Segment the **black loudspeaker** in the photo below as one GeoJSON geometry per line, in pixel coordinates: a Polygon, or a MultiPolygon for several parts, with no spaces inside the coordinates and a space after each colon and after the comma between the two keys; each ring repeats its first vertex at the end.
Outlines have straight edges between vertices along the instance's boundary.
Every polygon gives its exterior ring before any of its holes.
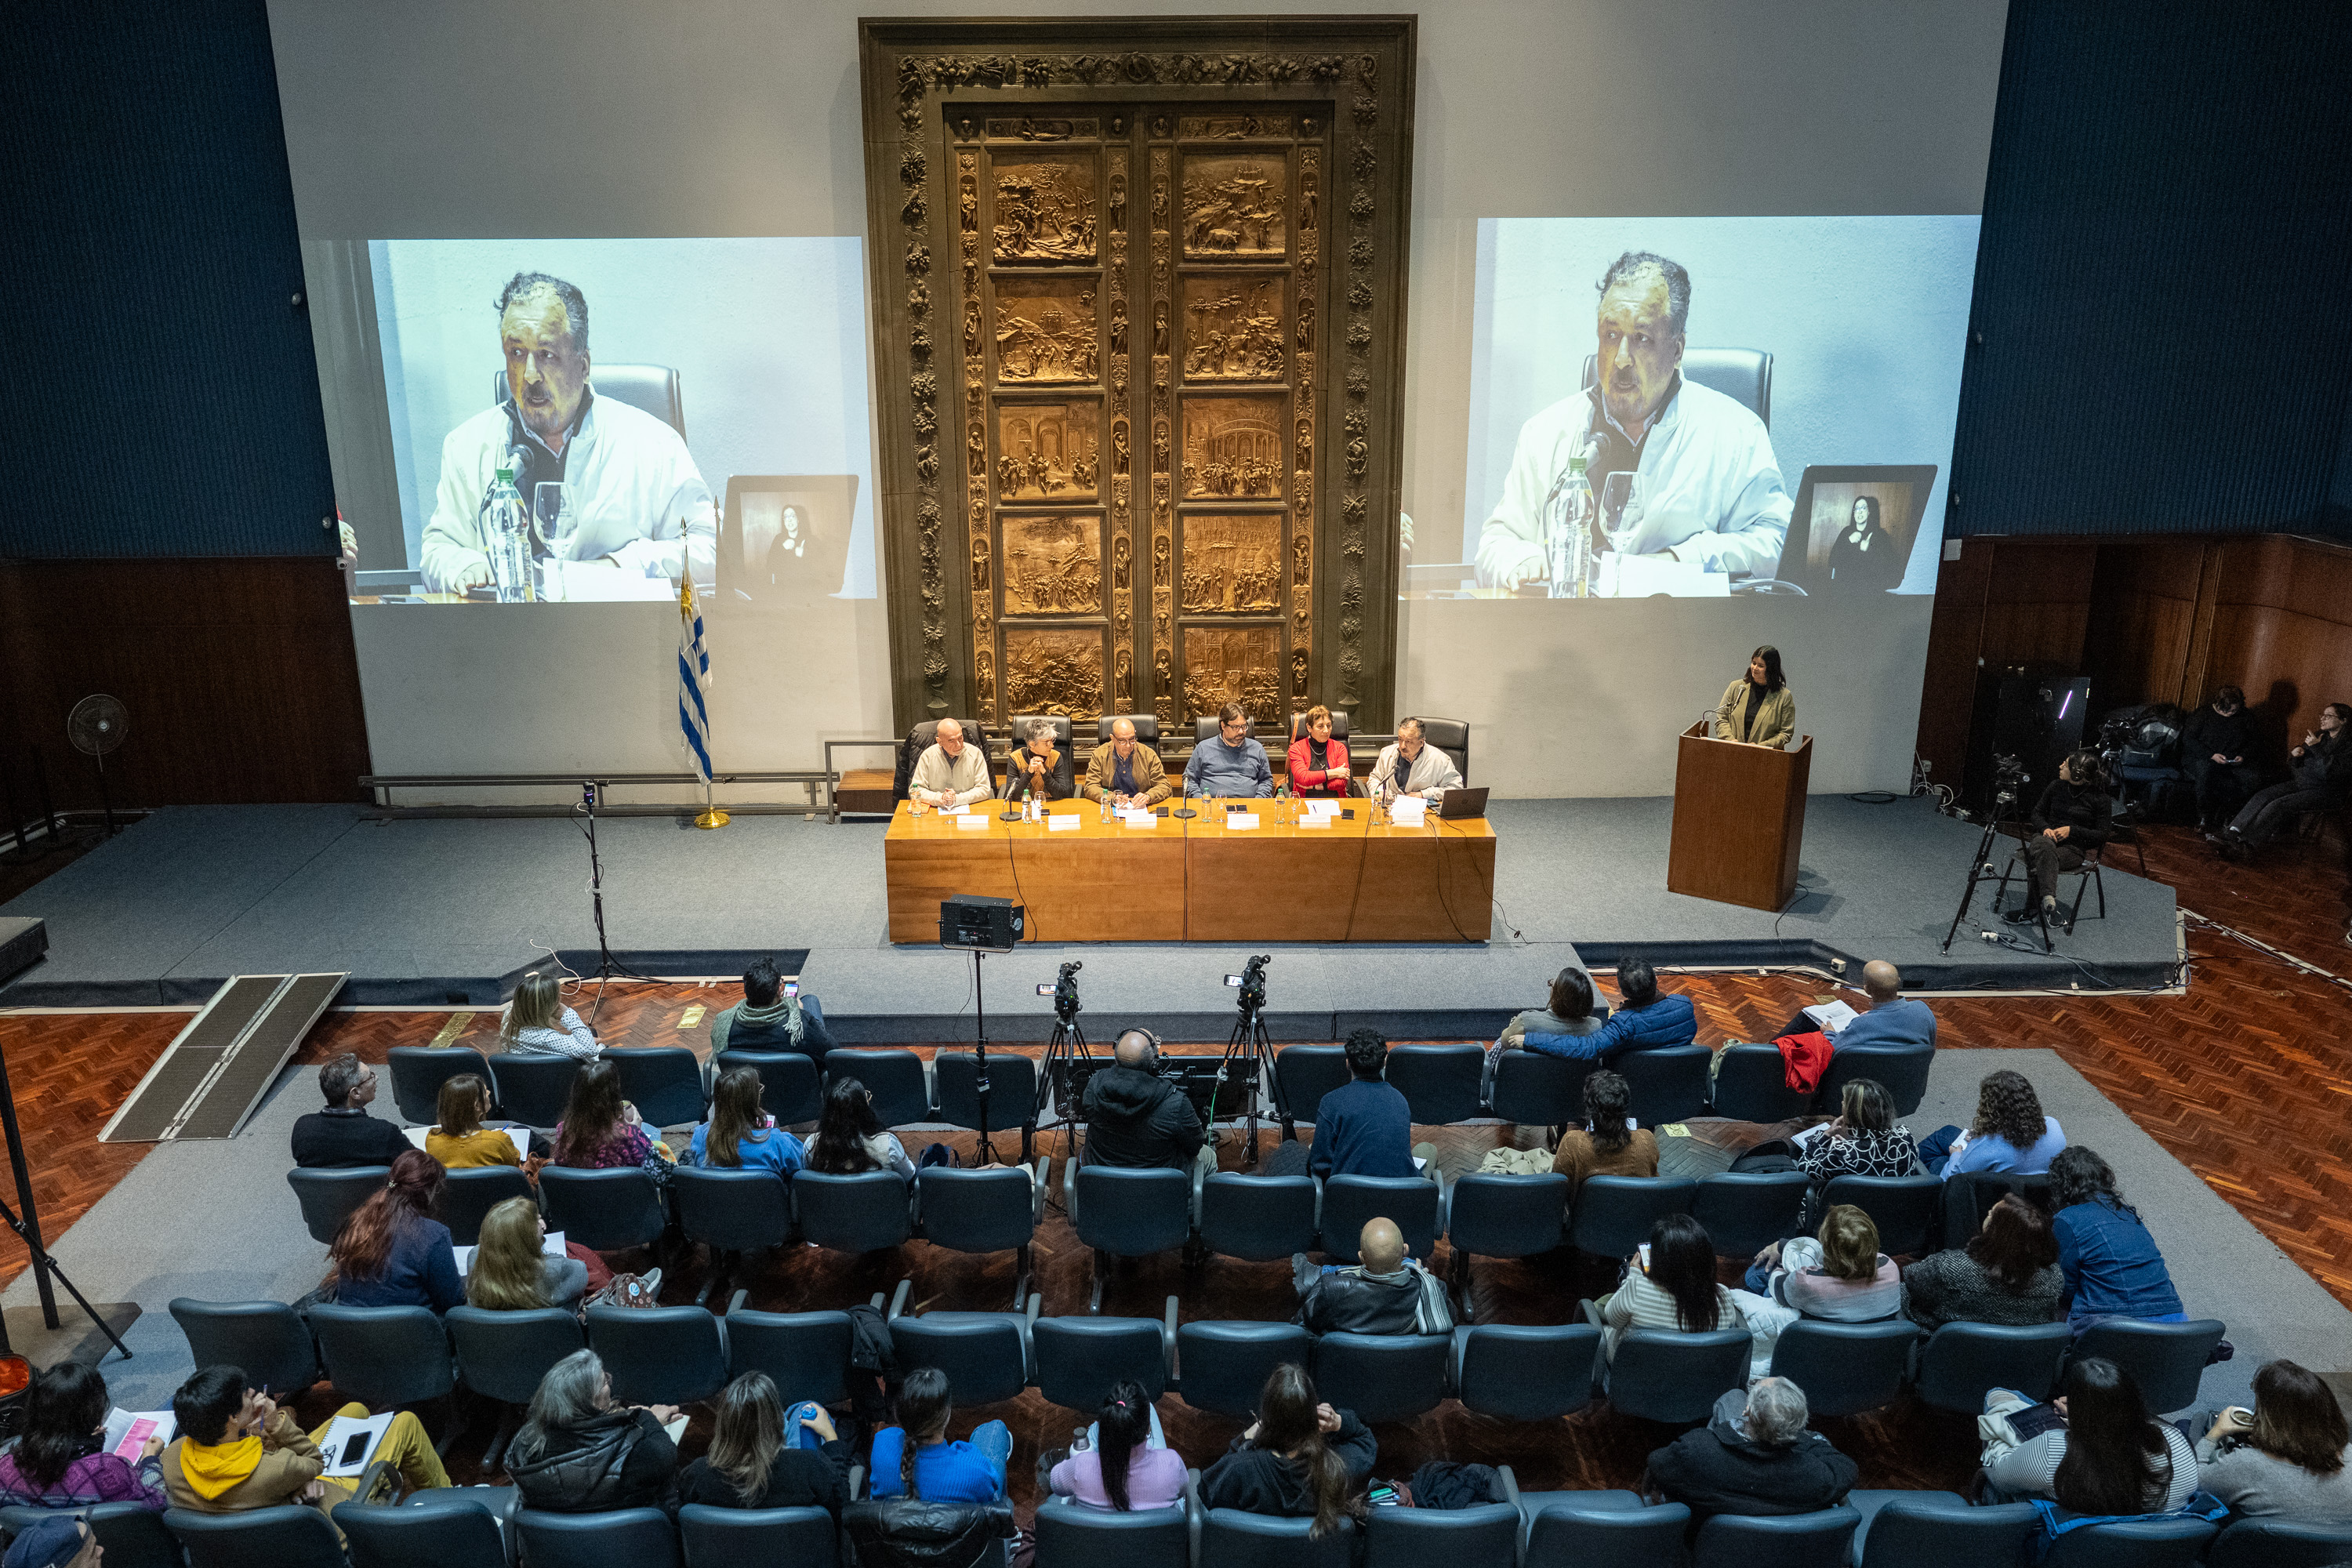
{"type": "Polygon", "coordinates": [[[940,907],[940,942],[944,948],[1007,953],[1015,948],[1025,929],[1024,908],[1004,899],[986,896],[961,895],[942,900],[940,907]]]}
{"type": "Polygon", "coordinates": [[[1999,816],[2004,820],[2025,817],[2066,756],[2082,746],[2091,685],[2087,678],[2034,666],[1979,666],[1964,778],[1963,803],[1979,811],[1993,807],[1996,757],[2015,756],[2029,777],[2016,802],[2000,805],[1999,816]]]}

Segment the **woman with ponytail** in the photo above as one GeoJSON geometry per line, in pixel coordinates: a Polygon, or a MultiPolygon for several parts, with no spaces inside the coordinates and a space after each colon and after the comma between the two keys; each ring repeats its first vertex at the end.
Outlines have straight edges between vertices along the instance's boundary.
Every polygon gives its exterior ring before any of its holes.
{"type": "Polygon", "coordinates": [[[1284,1363],[1271,1373],[1262,1392],[1257,1419],[1202,1477],[1198,1492],[1203,1508],[1230,1508],[1270,1516],[1313,1519],[1311,1536],[1323,1539],[1338,1528],[1343,1516],[1360,1517],[1362,1487],[1377,1456],[1376,1438],[1353,1414],[1319,1402],[1312,1381],[1299,1364],[1284,1363]]]}
{"type": "Polygon", "coordinates": [[[1130,1380],[1115,1384],[1099,1410],[1089,1447],[1054,1466],[1047,1479],[1051,1493],[1086,1507],[1114,1511],[1143,1511],[1174,1506],[1182,1500],[1186,1467],[1181,1457],[1167,1447],[1157,1428],[1153,1407],[1141,1387],[1130,1380]]]}
{"type": "Polygon", "coordinates": [[[953,1409],[946,1373],[936,1368],[922,1366],[907,1374],[895,1403],[899,1424],[877,1432],[871,1446],[872,1496],[877,1499],[905,1497],[938,1502],[990,1504],[1005,1500],[1005,1468],[1013,1447],[1009,1430],[1003,1421],[989,1421],[974,1430],[969,1440],[950,1442],[946,1437],[953,1409]]]}
{"type": "Polygon", "coordinates": [[[413,1147],[392,1163],[386,1185],[371,1194],[346,1220],[331,1250],[332,1299],[338,1305],[363,1307],[425,1306],[438,1313],[465,1303],[465,1288],[455,1263],[451,1235],[446,1226],[431,1217],[439,1205],[446,1174],[442,1164],[413,1147]]]}

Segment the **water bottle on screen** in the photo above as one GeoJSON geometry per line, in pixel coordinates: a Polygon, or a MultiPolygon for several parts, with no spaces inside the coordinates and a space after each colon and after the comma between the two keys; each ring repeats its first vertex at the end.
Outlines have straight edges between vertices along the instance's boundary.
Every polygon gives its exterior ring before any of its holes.
{"type": "Polygon", "coordinates": [[[1562,486],[1551,531],[1549,561],[1549,597],[1564,597],[1580,595],[1589,572],[1591,524],[1596,506],[1586,474],[1586,458],[1580,455],[1570,458],[1569,473],[1562,486]]]}
{"type": "Polygon", "coordinates": [[[487,550],[499,603],[522,603],[533,600],[528,538],[529,519],[509,468],[499,468],[487,500],[483,521],[487,550]]]}

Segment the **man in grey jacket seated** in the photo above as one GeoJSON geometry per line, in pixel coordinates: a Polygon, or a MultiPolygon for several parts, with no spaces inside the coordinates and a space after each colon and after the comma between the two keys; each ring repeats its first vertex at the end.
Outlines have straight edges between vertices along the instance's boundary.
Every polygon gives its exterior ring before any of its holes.
{"type": "Polygon", "coordinates": [[[1360,1234],[1360,1264],[1347,1267],[1316,1266],[1304,1253],[1294,1255],[1294,1282],[1302,1302],[1293,1320],[1318,1335],[1338,1331],[1391,1335],[1450,1333],[1454,1324],[1444,1284],[1410,1258],[1408,1246],[1395,1222],[1377,1216],[1365,1224],[1360,1234]]]}
{"type": "Polygon", "coordinates": [[[1463,787],[1463,778],[1446,752],[1425,743],[1423,727],[1417,718],[1406,718],[1398,724],[1395,742],[1382,749],[1371,773],[1368,788],[1376,798],[1394,799],[1401,794],[1419,795],[1433,804],[1445,790],[1463,787]]]}

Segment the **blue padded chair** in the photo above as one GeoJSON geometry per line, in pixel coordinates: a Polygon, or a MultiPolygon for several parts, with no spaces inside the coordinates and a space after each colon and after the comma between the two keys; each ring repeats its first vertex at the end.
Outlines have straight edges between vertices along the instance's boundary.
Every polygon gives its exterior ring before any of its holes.
{"type": "Polygon", "coordinates": [[[387,1184],[390,1173],[388,1165],[327,1169],[289,1169],[286,1177],[299,1202],[306,1228],[314,1240],[331,1247],[347,1218],[371,1196],[387,1184]]]}
{"type": "Polygon", "coordinates": [[[1810,1091],[1790,1089],[1786,1085],[1787,1062],[1777,1047],[1769,1044],[1731,1045],[1721,1053],[1715,1069],[1711,1105],[1714,1116],[1768,1124],[1804,1115],[1811,1110],[1814,1095],[1810,1091]]]}
{"type": "Polygon", "coordinates": [[[310,1309],[309,1316],[330,1381],[339,1392],[376,1410],[420,1403],[449,1394],[457,1385],[450,1343],[443,1320],[425,1307],[363,1308],[322,1304],[310,1309]]]}
{"type": "Polygon", "coordinates": [[[1891,1256],[1920,1257],[1932,1249],[1944,1202],[1943,1182],[1935,1175],[1885,1177],[1843,1174],[1832,1178],[1821,1196],[1821,1213],[1840,1204],[1858,1206],[1870,1215],[1879,1233],[1881,1249],[1891,1256]]]}
{"type": "Polygon", "coordinates": [[[1522,1500],[1527,1523],[1524,1568],[1655,1568],[1682,1562],[1690,1517],[1688,1507],[1679,1502],[1643,1507],[1639,1497],[1630,1492],[1533,1494],[1522,1500]]]}
{"type": "Polygon", "coordinates": [[[1523,1048],[1501,1053],[1488,1097],[1493,1114],[1517,1123],[1544,1127],[1582,1125],[1582,1088],[1585,1079],[1601,1065],[1596,1061],[1557,1058],[1523,1048]]]}
{"type": "Polygon", "coordinates": [[[1357,1542],[1354,1522],[1343,1517],[1339,1528],[1318,1542],[1309,1535],[1312,1520],[1270,1517],[1225,1509],[1209,1510],[1203,1522],[1199,1562],[1215,1568],[1352,1568],[1357,1542]]]}
{"type": "Polygon", "coordinates": [[[742,1563],[791,1563],[795,1568],[835,1568],[839,1561],[838,1529],[830,1512],[815,1506],[755,1510],[690,1503],[679,1510],[678,1524],[685,1568],[734,1568],[742,1563]]]}
{"type": "Polygon", "coordinates": [[[1943,1325],[1929,1335],[1921,1349],[1914,1380],[1916,1395],[1926,1405],[1973,1417],[1982,1412],[1985,1394],[1994,1387],[2011,1388],[2033,1400],[2047,1399],[2055,1390],[2060,1365],[2073,1337],[2065,1322],[2018,1327],[1955,1322],[1943,1325]]]}
{"type": "Polygon", "coordinates": [[[1563,1241],[1570,1184],[1565,1175],[1467,1173],[1456,1179],[1448,1193],[1445,1209],[1453,1281],[1458,1293],[1466,1293],[1472,1256],[1507,1258],[1536,1257],[1556,1250],[1563,1241]]]}
{"type": "Polygon", "coordinates": [[[574,1313],[567,1308],[503,1310],[462,1306],[451,1310],[444,1318],[456,1354],[458,1379],[465,1386],[501,1405],[500,1423],[483,1458],[484,1473],[493,1473],[520,1423],[521,1407],[527,1406],[549,1370],[586,1345],[585,1331],[574,1313]]]}
{"type": "MultiPolygon", "coordinates": [[[[100,1504],[71,1510],[85,1521],[102,1550],[105,1562],[118,1568],[185,1568],[180,1542],[164,1525],[162,1514],[131,1501],[100,1504]]],[[[0,1536],[11,1542],[25,1528],[52,1515],[55,1510],[34,1507],[0,1508],[0,1536]]]]}
{"type": "Polygon", "coordinates": [[[1313,1338],[1304,1327],[1285,1322],[1204,1321],[1181,1323],[1176,1337],[1181,1394],[1186,1405],[1244,1421],[1253,1419],[1264,1384],[1276,1367],[1286,1363],[1307,1366],[1312,1354],[1313,1338]]]}
{"type": "Polygon", "coordinates": [[[1363,1225],[1374,1217],[1387,1217],[1399,1226],[1413,1257],[1428,1260],[1444,1226],[1441,1205],[1444,1194],[1438,1181],[1419,1177],[1390,1178],[1337,1174],[1321,1183],[1318,1226],[1321,1251],[1332,1261],[1344,1264],[1359,1263],[1359,1239],[1363,1225]]]}
{"type": "Polygon", "coordinates": [[[889,1322],[894,1355],[902,1373],[922,1366],[935,1367],[946,1373],[958,1404],[989,1404],[1018,1396],[1036,1377],[1032,1321],[1025,1314],[947,1311],[892,1318],[889,1322]]]}
{"type": "Polygon", "coordinates": [[[824,1078],[829,1081],[845,1077],[856,1079],[871,1093],[875,1114],[885,1128],[932,1121],[929,1085],[920,1058],[905,1048],[833,1048],[824,1057],[824,1078]]]}
{"type": "Polygon", "coordinates": [[[621,1563],[631,1568],[681,1568],[678,1534],[667,1514],[657,1508],[637,1508],[575,1515],[520,1509],[512,1515],[512,1531],[523,1568],[611,1568],[621,1563]]]}
{"type": "Polygon", "coordinates": [[[1642,1127],[1653,1128],[1701,1114],[1705,1110],[1713,1052],[1706,1046],[1695,1045],[1625,1052],[1610,1065],[1626,1079],[1630,1093],[1630,1112],[1642,1127]]]}
{"type": "Polygon", "coordinates": [[[1410,1420],[1435,1408],[1446,1397],[1453,1346],[1450,1334],[1398,1335],[1333,1332],[1321,1335],[1314,1344],[1311,1373],[1322,1399],[1338,1408],[1351,1409],[1367,1425],[1410,1420]]]}
{"type": "Polygon", "coordinates": [[[1119,1513],[1056,1500],[1038,1507],[1034,1521],[1037,1568],[1191,1568],[1192,1519],[1185,1506],[1119,1513]]]}
{"type": "Polygon", "coordinates": [[[668,1216],[663,1195],[651,1176],[640,1168],[583,1169],[549,1165],[541,1171],[541,1192],[549,1229],[564,1231],[567,1239],[599,1252],[614,1252],[657,1243],[667,1227],[668,1216]]]}
{"type": "Polygon", "coordinates": [[[1692,1559],[1693,1568],[1846,1568],[1853,1537],[1862,1517],[1853,1507],[1843,1505],[1815,1512],[1780,1517],[1762,1517],[1719,1514],[1708,1519],[1699,1529],[1692,1559]]]}
{"type": "Polygon", "coordinates": [[[167,1309],[187,1340],[194,1366],[231,1364],[243,1370],[250,1384],[289,1394],[309,1387],[324,1374],[310,1328],[290,1306],[278,1301],[207,1302],[175,1297],[167,1309]]]}
{"type": "Polygon", "coordinates": [[[1924,1099],[1935,1053],[1933,1047],[1861,1045],[1835,1049],[1815,1096],[1815,1105],[1833,1112],[1841,1103],[1845,1084],[1856,1078],[1875,1080],[1890,1092],[1897,1117],[1912,1115],[1924,1099]]]}
{"type": "Polygon", "coordinates": [[[2042,1561],[2042,1568],[2194,1568],[2219,1531],[2215,1522],[2189,1517],[2177,1516],[2153,1520],[2081,1527],[2058,1538],[2042,1561]]]}
{"type": "Polygon", "coordinates": [[[713,1396],[730,1380],[725,1322],[699,1306],[641,1308],[591,1306],[586,1312],[588,1343],[604,1363],[616,1402],[632,1405],[691,1405],[713,1396]]]}
{"type": "Polygon", "coordinates": [[[1458,1325],[1454,1333],[1453,1384],[1457,1398],[1469,1410],[1497,1418],[1528,1422],[1554,1420],[1585,1407],[1592,1394],[1592,1373],[1602,1337],[1601,1330],[1584,1322],[1571,1325],[1458,1325]]]}
{"type": "Polygon", "coordinates": [[[710,1249],[710,1265],[698,1300],[703,1302],[725,1296],[724,1285],[743,1253],[763,1253],[786,1243],[793,1229],[791,1194],[785,1178],[768,1169],[679,1166],[672,1174],[672,1188],[683,1236],[690,1243],[700,1243],[710,1249]]]}
{"type": "Polygon", "coordinates": [[[1262,1262],[1286,1259],[1297,1253],[1315,1250],[1318,1232],[1318,1189],[1313,1178],[1305,1175],[1275,1177],[1221,1172],[1207,1175],[1202,1188],[1199,1227],[1202,1241],[1210,1253],[1262,1262]]]}
{"type": "Polygon", "coordinates": [[[2248,1517],[2224,1526],[2206,1554],[2207,1568],[2315,1568],[2352,1562],[2352,1523],[2320,1524],[2248,1517]]]}
{"type": "Polygon", "coordinates": [[[1482,1097],[1485,1047],[1465,1043],[1444,1045],[1405,1045],[1393,1047],[1387,1053],[1384,1073],[1387,1082],[1405,1096],[1412,1124],[1440,1125],[1473,1120],[1484,1114],[1482,1097]]]}
{"type": "Polygon", "coordinates": [[[424,1563],[436,1568],[508,1568],[509,1560],[495,1513],[481,1502],[461,1497],[429,1506],[373,1506],[348,1500],[331,1510],[334,1523],[344,1532],[351,1555],[351,1568],[410,1568],[424,1563]]]}
{"type": "MultiPolygon", "coordinates": [[[[1022,1157],[1024,1163],[1031,1160],[1038,1097],[1035,1058],[1003,1050],[992,1056],[989,1067],[990,1089],[987,1121],[991,1134],[1015,1129],[1023,1132],[1022,1157]]],[[[934,1057],[932,1066],[938,1121],[955,1127],[977,1130],[980,1125],[980,1099],[977,1089],[978,1058],[974,1051],[940,1051],[934,1057]]]]}
{"type": "Polygon", "coordinates": [[[1707,1419],[1717,1397],[1725,1391],[1746,1387],[1752,1341],[1747,1329],[1724,1329],[1700,1334],[1634,1328],[1622,1334],[1607,1373],[1607,1394],[1612,1406],[1622,1413],[1671,1425],[1694,1424],[1707,1419]]]}
{"type": "Polygon", "coordinates": [[[1192,1233],[1192,1191],[1191,1173],[1183,1170],[1079,1166],[1072,1161],[1066,1188],[1066,1206],[1079,1241],[1093,1250],[1088,1310],[1099,1312],[1108,1271],[1107,1258],[1140,1258],[1184,1246],[1192,1233]]]}
{"type": "Polygon", "coordinates": [[[694,1050],[681,1047],[647,1047],[610,1049],[604,1058],[616,1067],[624,1097],[635,1107],[645,1125],[650,1128],[673,1128],[695,1125],[706,1119],[709,1105],[704,1094],[701,1062],[694,1050]]]}
{"type": "Polygon", "coordinates": [[[403,1120],[412,1125],[431,1127],[438,1121],[437,1098],[441,1086],[451,1078],[472,1072],[489,1083],[491,1076],[488,1058],[475,1048],[392,1047],[388,1054],[388,1069],[394,1100],[403,1120]]]}
{"type": "Polygon", "coordinates": [[[1276,1083],[1291,1123],[1312,1123],[1323,1095],[1350,1081],[1352,1075],[1342,1047],[1292,1045],[1281,1048],[1276,1056],[1276,1083]]]}
{"type": "Polygon", "coordinates": [[[1129,1378],[1142,1387],[1148,1399],[1156,1401],[1169,1386],[1175,1351],[1175,1299],[1169,1298],[1167,1319],[1079,1317],[1040,1318],[1032,1324],[1036,1386],[1049,1404],[1090,1414],[1099,1407],[1114,1384],[1129,1378]]]}
{"type": "Polygon", "coordinates": [[[1790,1379],[1805,1393],[1809,1408],[1815,1416],[1848,1416],[1884,1407],[1899,1398],[1912,1350],[1920,1337],[1916,1326],[1900,1318],[1875,1322],[1843,1323],[1804,1319],[1785,1327],[1775,1346],[1771,1373],[1790,1379]]]}
{"type": "Polygon", "coordinates": [[[1648,1239],[1656,1220],[1668,1215],[1688,1213],[1696,1201],[1698,1182],[1685,1178],[1648,1178],[1601,1175],[1587,1177],[1575,1194],[1568,1228],[1568,1241],[1581,1250],[1601,1257],[1622,1259],[1630,1257],[1648,1239]]]}
{"type": "Polygon", "coordinates": [[[531,1128],[548,1131],[562,1121],[572,1085],[583,1062],[572,1057],[502,1053],[489,1058],[495,1100],[501,1115],[531,1128]]]}
{"type": "Polygon", "coordinates": [[[314,1508],[289,1505],[222,1514],[201,1513],[174,1508],[164,1510],[162,1522],[186,1552],[190,1568],[249,1568],[265,1563],[271,1568],[348,1568],[343,1548],[326,1515],[314,1508]]]}
{"type": "Polygon", "coordinates": [[[516,1197],[533,1198],[533,1191],[528,1179],[519,1167],[500,1165],[447,1171],[437,1217],[448,1227],[454,1247],[478,1246],[480,1224],[488,1211],[499,1204],[516,1197]]]}
{"type": "Polygon", "coordinates": [[[1802,1171],[1786,1172],[1725,1172],[1701,1180],[1692,1204],[1691,1215],[1706,1228],[1719,1256],[1747,1261],[1767,1245],[1799,1233],[1811,1181],[1802,1171]]]}
{"type": "Polygon", "coordinates": [[[785,1406],[808,1399],[830,1405],[847,1398],[845,1369],[853,1335],[847,1313],[838,1310],[780,1313],[750,1310],[732,1304],[726,1319],[730,1379],[755,1370],[767,1373],[774,1382],[785,1406]]]}
{"type": "Polygon", "coordinates": [[[909,1184],[894,1171],[883,1170],[845,1175],[820,1173],[803,1169],[794,1173],[790,1188],[797,1230],[803,1238],[818,1246],[853,1254],[874,1252],[903,1245],[913,1234],[912,1198],[909,1184]]]}
{"type": "Polygon", "coordinates": [[[2038,1516],[2031,1502],[1973,1508],[1957,1494],[1931,1492],[1867,1494],[1857,1490],[1847,1500],[1865,1516],[1857,1536],[1854,1554],[1860,1568],[1985,1568],[2019,1563],[2028,1534],[2037,1528],[2038,1516]]]}
{"type": "Polygon", "coordinates": [[[1452,1510],[1378,1507],[1370,1510],[1366,1524],[1366,1568],[1425,1568],[1433,1561],[1449,1560],[1461,1563],[1510,1564],[1516,1561],[1521,1522],[1518,1510],[1507,1502],[1452,1510]]]}
{"type": "Polygon", "coordinates": [[[2226,1332],[2226,1323],[2216,1320],[2197,1320],[2175,1323],[2110,1320],[2087,1329],[2074,1343],[2073,1359],[2100,1357],[2113,1362],[2132,1376],[2151,1411],[2158,1413],[2183,1410],[2197,1403],[2207,1358],[2226,1332]]]}
{"type": "Polygon", "coordinates": [[[781,1124],[791,1127],[820,1119],[823,1100],[819,1067],[814,1058],[799,1051],[727,1051],[717,1053],[711,1066],[718,1078],[738,1068],[752,1068],[762,1078],[762,1105],[781,1124]]]}
{"type": "Polygon", "coordinates": [[[1015,1254],[1013,1310],[1021,1310],[1031,1290],[1032,1243],[1035,1229],[1042,1222],[1051,1160],[1040,1157],[1034,1172],[1024,1166],[992,1166],[976,1169],[933,1165],[921,1171],[915,1190],[916,1216],[920,1236],[933,1245],[971,1255],[1010,1250],[1015,1254]]]}

